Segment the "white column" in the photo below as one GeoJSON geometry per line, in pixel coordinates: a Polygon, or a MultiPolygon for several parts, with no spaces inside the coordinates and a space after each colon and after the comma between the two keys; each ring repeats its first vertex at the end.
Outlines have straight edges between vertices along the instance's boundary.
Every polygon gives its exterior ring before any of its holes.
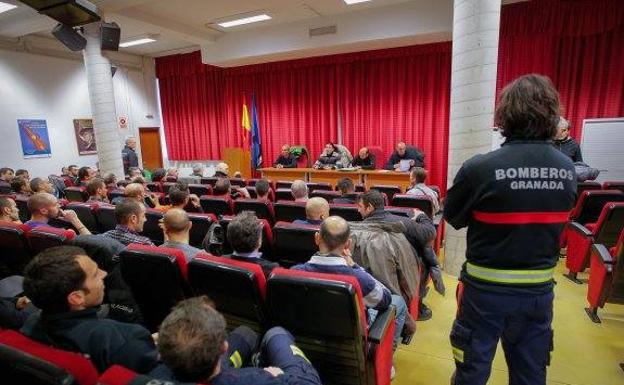
{"type": "Polygon", "coordinates": [[[87,44],[83,54],[88,82],[88,86],[93,122],[97,145],[99,166],[102,175],[112,172],[119,178],[123,179],[124,175],[120,144],[117,126],[117,118],[110,61],[102,55],[100,44],[100,23],[93,23],[85,27],[85,36],[87,44]]]}
{"type": "MultiPolygon", "coordinates": [[[[490,151],[492,147],[492,132],[496,85],[501,0],[454,0],[452,69],[451,86],[450,131],[448,157],[448,184],[450,188],[457,172],[463,163],[473,155],[490,151]]],[[[458,275],[465,258],[466,242],[466,229],[457,231],[447,224],[445,238],[445,252],[444,269],[451,274],[458,275]]]]}

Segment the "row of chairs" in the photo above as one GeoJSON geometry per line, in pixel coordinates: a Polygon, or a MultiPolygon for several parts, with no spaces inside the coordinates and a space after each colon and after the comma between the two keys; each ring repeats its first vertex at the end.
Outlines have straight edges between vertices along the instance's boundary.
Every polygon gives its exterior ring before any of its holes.
{"type": "MultiPolygon", "coordinates": [[[[191,295],[208,295],[215,303],[216,307],[226,318],[230,329],[244,324],[261,331],[273,325],[279,325],[289,330],[318,372],[324,384],[360,384],[389,385],[392,360],[392,346],[395,313],[393,308],[379,315],[369,328],[360,287],[355,277],[276,269],[267,281],[258,265],[199,253],[187,266],[183,254],[178,250],[130,245],[120,255],[122,275],[131,288],[149,328],[154,331],[176,302],[191,295]]],[[[55,385],[60,384],[92,385],[97,384],[124,384],[131,379],[150,381],[118,366],[111,368],[98,379],[98,373],[88,359],[81,355],[60,350],[36,342],[14,331],[1,331],[0,336],[0,365],[3,375],[3,383],[55,385]]]]}
{"type": "Polygon", "coordinates": [[[579,182],[577,185],[577,195],[580,199],[580,197],[584,191],[603,190],[619,190],[624,192],[624,181],[606,181],[601,184],[601,183],[594,181],[587,181],[585,182],[579,182]]]}

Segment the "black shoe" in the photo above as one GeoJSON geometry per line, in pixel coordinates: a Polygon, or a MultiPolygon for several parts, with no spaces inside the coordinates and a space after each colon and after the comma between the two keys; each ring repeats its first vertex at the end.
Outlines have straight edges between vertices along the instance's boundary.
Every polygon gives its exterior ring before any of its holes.
{"type": "Polygon", "coordinates": [[[422,302],[419,306],[419,312],[417,321],[426,321],[432,318],[432,311],[423,303],[422,302]]]}

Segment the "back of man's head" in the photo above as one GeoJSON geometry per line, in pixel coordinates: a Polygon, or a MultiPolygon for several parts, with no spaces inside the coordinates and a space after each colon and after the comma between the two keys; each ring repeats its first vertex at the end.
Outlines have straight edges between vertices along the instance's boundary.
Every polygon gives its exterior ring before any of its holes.
{"type": "Polygon", "coordinates": [[[138,198],[141,200],[143,199],[143,195],[145,191],[143,185],[139,183],[131,183],[126,186],[126,187],[124,191],[124,196],[128,198],[138,198]]]}
{"type": "Polygon", "coordinates": [[[330,216],[322,222],[319,233],[321,241],[328,251],[336,250],[341,248],[348,242],[350,234],[350,227],[346,220],[338,216],[330,216]]]}
{"type": "Polygon", "coordinates": [[[115,215],[116,223],[122,225],[127,225],[130,221],[132,216],[140,217],[142,210],[142,204],[133,199],[125,198],[118,203],[115,207],[115,215]]]}
{"type": "Polygon", "coordinates": [[[341,193],[342,195],[349,194],[355,192],[355,186],[353,182],[350,178],[341,178],[337,184],[338,189],[341,193]]]}
{"type": "Polygon", "coordinates": [[[225,320],[210,304],[206,296],[187,299],[179,302],[161,324],[159,331],[158,350],[165,365],[171,370],[178,381],[195,383],[206,382],[213,373],[221,356],[225,352],[224,345],[227,336],[225,320]]]}
{"type": "Polygon", "coordinates": [[[255,187],[256,192],[258,197],[265,197],[269,194],[270,186],[268,180],[264,179],[261,179],[256,182],[255,187]]]}
{"type": "Polygon", "coordinates": [[[174,208],[167,211],[164,215],[163,219],[163,223],[166,232],[180,233],[187,232],[190,228],[191,223],[188,214],[183,210],[174,208]]]}
{"type": "Polygon", "coordinates": [[[219,172],[224,174],[227,175],[229,174],[229,166],[225,163],[218,163],[215,168],[215,172],[219,172]]]}
{"type": "Polygon", "coordinates": [[[230,192],[230,186],[231,188],[230,182],[228,178],[218,178],[218,179],[215,184],[213,190],[213,194],[217,196],[229,194],[230,192]]]}
{"type": "Polygon", "coordinates": [[[295,199],[299,199],[306,198],[308,195],[308,188],[306,184],[303,180],[294,180],[291,186],[291,192],[293,196],[295,199]]]}
{"type": "Polygon", "coordinates": [[[172,188],[169,192],[169,199],[172,206],[184,206],[187,202],[189,197],[189,193],[186,191],[175,188],[172,188]]]}
{"type": "Polygon", "coordinates": [[[365,207],[372,206],[374,210],[384,209],[384,199],[382,193],[377,190],[371,190],[358,196],[358,200],[363,203],[365,207]]]}
{"type": "Polygon", "coordinates": [[[81,167],[78,172],[78,177],[81,181],[89,178],[90,170],[90,168],[85,166],[86,167],[81,167]]]}
{"type": "Polygon", "coordinates": [[[249,211],[244,211],[237,215],[229,224],[227,228],[227,238],[233,250],[239,253],[249,253],[258,249],[261,244],[262,228],[262,224],[253,212],[249,211]]]}
{"type": "Polygon", "coordinates": [[[324,219],[329,216],[329,204],[325,198],[319,197],[313,197],[308,200],[305,207],[306,211],[306,215],[307,219],[316,220],[324,219]]]}
{"type": "Polygon", "coordinates": [[[192,169],[193,174],[198,175],[203,175],[204,168],[203,165],[199,164],[195,164],[192,169]]]}
{"type": "Polygon", "coordinates": [[[30,185],[28,181],[25,177],[21,176],[17,176],[12,179],[11,183],[11,188],[14,192],[19,193],[23,192],[23,191],[27,190],[30,185]]]}
{"type": "Polygon", "coordinates": [[[82,289],[87,276],[77,260],[81,256],[87,256],[86,252],[81,248],[73,246],[59,246],[46,249],[37,255],[25,268],[23,286],[25,295],[39,308],[45,313],[50,314],[65,312],[69,310],[68,295],[73,292],[82,289]]]}
{"type": "Polygon", "coordinates": [[[46,209],[53,205],[55,205],[57,200],[53,195],[44,192],[40,192],[33,195],[29,197],[27,204],[28,208],[31,213],[37,213],[43,209],[46,209]]]}
{"type": "Polygon", "coordinates": [[[416,167],[412,170],[411,174],[411,178],[417,182],[415,183],[424,183],[427,177],[427,172],[424,168],[420,167],[416,167]]]}
{"type": "Polygon", "coordinates": [[[15,203],[12,198],[4,197],[0,197],[0,215],[5,215],[5,211],[12,211],[15,204],[15,203]]]}
{"type": "Polygon", "coordinates": [[[154,182],[158,182],[162,181],[165,177],[167,172],[166,171],[164,168],[157,168],[152,174],[152,181],[154,182]]]}
{"type": "Polygon", "coordinates": [[[43,183],[45,183],[45,179],[38,177],[31,179],[30,184],[30,188],[33,193],[42,192],[43,192],[43,183]]]}
{"type": "Polygon", "coordinates": [[[106,185],[102,179],[98,178],[95,178],[88,182],[86,189],[89,196],[95,196],[97,193],[98,189],[105,188],[106,188],[106,185]]]}
{"type": "Polygon", "coordinates": [[[105,175],[104,179],[103,179],[105,184],[108,185],[116,183],[117,181],[116,175],[113,173],[109,173],[105,175]]]}

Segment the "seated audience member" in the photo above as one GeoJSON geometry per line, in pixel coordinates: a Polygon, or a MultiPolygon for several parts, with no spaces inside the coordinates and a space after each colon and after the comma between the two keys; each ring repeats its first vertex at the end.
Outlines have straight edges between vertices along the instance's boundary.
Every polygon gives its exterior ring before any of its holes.
{"type": "Polygon", "coordinates": [[[256,182],[255,188],[257,197],[257,199],[264,201],[269,202],[269,194],[271,189],[268,180],[264,179],[261,179],[256,182]]]}
{"type": "Polygon", "coordinates": [[[34,228],[44,226],[54,226],[48,223],[51,219],[60,218],[71,224],[81,235],[88,234],[92,234],[84,225],[73,210],[62,210],[56,197],[48,193],[36,193],[29,198],[27,203],[29,211],[31,212],[31,219],[25,223],[29,228],[34,228]]]}
{"type": "Polygon", "coordinates": [[[68,166],[68,175],[77,186],[78,178],[78,166],[73,164],[68,166]]]}
{"type": "Polygon", "coordinates": [[[13,199],[6,197],[0,197],[0,221],[11,222],[20,224],[21,223],[19,216],[19,211],[15,202],[13,199]]]}
{"type": "Polygon", "coordinates": [[[204,167],[203,165],[198,163],[193,166],[191,176],[200,178],[204,177],[204,167]]]}
{"type": "Polygon", "coordinates": [[[187,213],[183,210],[176,208],[172,208],[164,214],[162,225],[165,241],[160,247],[173,248],[182,250],[188,263],[197,253],[203,251],[190,245],[189,244],[189,234],[192,224],[187,213]]]}
{"type": "Polygon", "coordinates": [[[139,234],[143,229],[144,224],[146,221],[145,206],[134,199],[126,198],[117,203],[115,207],[116,228],[108,231],[102,235],[116,240],[125,245],[133,243],[154,246],[153,242],[148,238],[139,234]]]}
{"type": "Polygon", "coordinates": [[[22,176],[17,176],[12,179],[11,184],[11,189],[18,195],[23,197],[27,197],[33,194],[31,190],[29,180],[22,176]]]}
{"type": "Polygon", "coordinates": [[[151,181],[154,182],[164,182],[167,172],[164,168],[156,168],[152,174],[151,181]]]}
{"type": "Polygon", "coordinates": [[[88,182],[87,187],[87,192],[89,196],[88,201],[91,202],[95,202],[110,203],[107,196],[108,190],[105,183],[102,179],[98,178],[94,178],[88,182]]]}
{"type": "Polygon", "coordinates": [[[117,185],[118,181],[116,175],[113,173],[109,173],[104,176],[103,180],[107,188],[113,189],[122,188],[118,186],[117,185]]]}
{"type": "Polygon", "coordinates": [[[338,150],[336,146],[332,143],[325,144],[325,146],[323,151],[313,166],[313,168],[318,169],[326,169],[339,168],[340,164],[339,163],[341,159],[341,155],[338,150]]]}
{"type": "Polygon", "coordinates": [[[15,177],[22,177],[26,179],[26,180],[30,180],[30,176],[28,171],[24,169],[17,169],[15,173],[15,177]]]}
{"type": "Polygon", "coordinates": [[[297,202],[307,202],[309,198],[308,197],[308,188],[306,183],[302,180],[294,180],[291,186],[291,193],[296,203],[297,202]]]}
{"type": "Polygon", "coordinates": [[[404,226],[404,235],[412,246],[415,252],[423,261],[423,267],[421,276],[420,303],[418,320],[424,321],[430,319],[432,315],[431,311],[422,301],[426,293],[426,289],[429,276],[433,280],[435,289],[440,293],[444,293],[444,286],[438,261],[432,246],[436,236],[436,230],[432,221],[425,213],[418,209],[414,209],[414,218],[409,218],[392,214],[384,209],[384,199],[381,193],[376,190],[371,190],[358,196],[358,210],[365,222],[401,222],[404,226]]]}
{"type": "Polygon", "coordinates": [[[333,203],[354,204],[356,203],[357,198],[359,194],[355,194],[355,186],[353,182],[350,178],[343,178],[338,181],[337,185],[338,189],[341,193],[341,197],[333,199],[333,203]]]}
{"type": "Polygon", "coordinates": [[[410,186],[406,193],[406,194],[418,196],[428,196],[432,199],[433,205],[433,210],[434,214],[440,211],[440,207],[438,195],[436,191],[435,191],[425,184],[425,181],[427,177],[427,172],[424,168],[420,167],[415,167],[410,174],[410,186]]]}
{"type": "Polygon", "coordinates": [[[85,187],[88,183],[88,182],[94,178],[96,173],[95,170],[89,167],[81,167],[78,172],[78,183],[77,185],[85,187]]]}
{"type": "Polygon", "coordinates": [[[30,317],[20,332],[42,343],[63,349],[87,354],[100,373],[116,363],[140,373],[147,373],[158,364],[157,352],[152,337],[147,329],[139,325],[100,318],[97,313],[104,297],[104,285],[103,280],[107,275],[86,253],[82,248],[71,246],[61,246],[47,249],[36,256],[27,266],[24,273],[24,293],[42,311],[30,317]]]}
{"type": "Polygon", "coordinates": [[[238,186],[231,186],[230,182],[228,178],[219,178],[215,184],[213,188],[213,196],[224,196],[229,194],[232,199],[245,198],[250,198],[249,192],[245,188],[238,186]]]}
{"type": "Polygon", "coordinates": [[[405,142],[399,142],[396,146],[395,151],[391,155],[386,165],[385,164],[385,169],[389,170],[400,171],[401,169],[401,160],[409,160],[409,168],[416,167],[424,167],[424,160],[425,156],[421,150],[415,147],[407,146],[405,142]]]}
{"type": "MultiPolygon", "coordinates": [[[[124,191],[124,197],[127,198],[133,199],[140,203],[149,205],[157,209],[161,206],[158,198],[155,194],[146,192],[146,188],[144,184],[138,183],[131,183],[127,185],[124,191]]],[[[117,203],[120,199],[115,199],[113,203],[117,203]]]]}
{"type": "Polygon", "coordinates": [[[61,169],[61,176],[69,176],[68,173],[68,167],[64,166],[61,169]]]}
{"type": "Polygon", "coordinates": [[[129,179],[131,180],[137,177],[141,177],[143,176],[141,171],[142,170],[137,167],[130,167],[128,173],[129,179]]]}
{"type": "Polygon", "coordinates": [[[355,277],[360,285],[365,305],[368,309],[377,310],[369,313],[372,323],[378,311],[385,311],[391,303],[396,306],[396,327],[394,339],[394,346],[395,350],[400,341],[407,311],[407,305],[401,296],[392,294],[386,287],[353,261],[350,250],[352,241],[350,237],[350,228],[348,222],[337,216],[330,216],[323,221],[320,227],[320,231],[315,234],[315,241],[319,248],[319,252],[312,256],[308,262],[293,266],[292,269],[323,273],[351,275],[355,277]]]}
{"type": "Polygon", "coordinates": [[[170,208],[176,208],[184,210],[190,202],[193,207],[195,212],[203,212],[201,206],[199,197],[194,194],[189,194],[188,188],[182,189],[175,187],[169,191],[170,208]]]}
{"type": "Polygon", "coordinates": [[[179,173],[177,168],[169,168],[165,177],[165,181],[168,178],[178,179],[179,173]]]}
{"type": "Polygon", "coordinates": [[[49,180],[37,177],[33,178],[30,182],[30,190],[31,190],[33,194],[44,192],[47,193],[55,195],[54,194],[54,186],[49,180]]]}
{"type": "Polygon", "coordinates": [[[268,261],[262,258],[262,253],[258,251],[262,245],[262,237],[263,227],[262,223],[252,211],[244,211],[236,216],[229,224],[227,228],[227,239],[234,252],[230,255],[231,259],[254,263],[261,266],[266,277],[268,277],[273,269],[280,266],[276,263],[268,261]]]}
{"type": "Polygon", "coordinates": [[[321,197],[314,197],[309,199],[306,203],[305,209],[306,213],[306,220],[297,219],[292,223],[299,224],[320,225],[329,215],[329,206],[328,201],[321,197]]]}
{"type": "Polygon", "coordinates": [[[291,154],[289,145],[285,145],[282,146],[280,155],[274,163],[272,167],[281,168],[297,168],[297,160],[295,156],[291,154]]]}
{"type": "Polygon", "coordinates": [[[214,309],[210,300],[206,296],[187,299],[179,302],[165,319],[160,327],[158,339],[158,351],[164,364],[157,367],[150,375],[161,380],[218,385],[277,385],[281,384],[318,385],[322,384],[318,374],[300,349],[295,344],[293,336],[282,327],[274,327],[266,332],[260,343],[261,361],[271,366],[266,368],[254,367],[241,367],[250,365],[252,355],[261,337],[248,327],[240,326],[227,335],[225,318],[214,309]]]}
{"type": "Polygon", "coordinates": [[[240,171],[236,171],[233,175],[233,178],[242,178],[242,173],[240,171]]]}
{"type": "Polygon", "coordinates": [[[14,171],[12,168],[4,167],[0,169],[0,182],[11,183],[11,182],[14,177],[14,171]]]}
{"type": "Polygon", "coordinates": [[[352,165],[355,167],[359,167],[366,170],[371,170],[375,169],[375,162],[376,160],[374,155],[370,153],[367,147],[362,147],[359,151],[357,156],[353,160],[352,165]]]}
{"type": "Polygon", "coordinates": [[[221,178],[227,178],[229,175],[229,166],[225,163],[221,163],[217,164],[215,168],[215,172],[214,177],[221,178]]]}

